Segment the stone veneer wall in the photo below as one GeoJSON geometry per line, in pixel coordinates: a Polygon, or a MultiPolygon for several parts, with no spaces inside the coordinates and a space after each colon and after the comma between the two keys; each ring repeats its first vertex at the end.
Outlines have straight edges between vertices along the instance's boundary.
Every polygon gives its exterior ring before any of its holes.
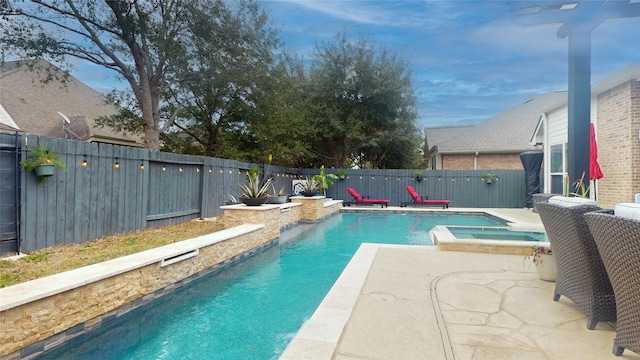
{"type": "Polygon", "coordinates": [[[281,205],[280,211],[280,229],[287,229],[293,226],[298,224],[298,223],[302,217],[302,212],[303,208],[302,204],[298,203],[289,203],[281,205]]]}
{"type": "MultiPolygon", "coordinates": [[[[6,309],[0,312],[0,357],[14,359],[24,358],[50,348],[87,329],[96,327],[105,316],[109,316],[122,307],[153,295],[160,290],[164,291],[187,278],[235,258],[239,258],[243,254],[253,254],[257,248],[264,248],[266,244],[276,245],[276,241],[266,235],[266,230],[262,227],[258,230],[200,248],[197,256],[163,267],[157,262],[133,269],[129,271],[33,301],[6,309]]],[[[0,289],[0,297],[6,306],[10,294],[23,293],[46,286],[47,282],[65,283],[73,280],[72,271],[0,289]]],[[[137,259],[145,259],[145,253],[153,253],[180,243],[176,243],[76,270],[76,277],[81,276],[83,271],[91,273],[91,267],[101,266],[107,270],[110,263],[130,263],[137,259]]]]}
{"type": "Polygon", "coordinates": [[[335,212],[339,211],[342,207],[342,200],[332,200],[326,201],[326,197],[322,196],[306,197],[299,196],[297,197],[292,197],[290,202],[303,204],[301,221],[306,222],[316,222],[335,212]]]}
{"type": "Polygon", "coordinates": [[[280,231],[280,205],[271,205],[267,204],[258,206],[249,206],[242,204],[225,206],[220,207],[224,210],[224,220],[225,228],[229,228],[244,224],[265,224],[266,228],[266,235],[270,238],[275,238],[279,237],[280,231]]]}
{"type": "Polygon", "coordinates": [[[598,201],[601,206],[609,208],[620,202],[634,202],[634,195],[640,192],[640,141],[639,137],[640,127],[640,80],[631,80],[597,95],[597,105],[598,121],[597,126],[598,160],[604,174],[603,178],[598,181],[598,201]]]}

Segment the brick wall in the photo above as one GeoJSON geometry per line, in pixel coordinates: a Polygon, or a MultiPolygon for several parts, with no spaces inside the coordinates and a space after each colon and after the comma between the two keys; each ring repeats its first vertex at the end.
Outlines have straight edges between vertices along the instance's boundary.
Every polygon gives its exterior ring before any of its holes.
{"type": "Polygon", "coordinates": [[[634,194],[640,192],[640,141],[639,137],[640,125],[640,81],[632,80],[597,95],[597,107],[598,121],[597,125],[598,159],[604,175],[598,182],[598,202],[604,207],[613,207],[617,202],[634,202],[634,194]]]}
{"type": "MultiPolygon", "coordinates": [[[[519,154],[498,153],[492,154],[487,154],[479,153],[477,160],[477,170],[489,169],[496,170],[496,169],[507,170],[519,170],[523,169],[519,154]]],[[[447,154],[442,156],[443,170],[474,170],[474,162],[475,154],[447,154]]]]}

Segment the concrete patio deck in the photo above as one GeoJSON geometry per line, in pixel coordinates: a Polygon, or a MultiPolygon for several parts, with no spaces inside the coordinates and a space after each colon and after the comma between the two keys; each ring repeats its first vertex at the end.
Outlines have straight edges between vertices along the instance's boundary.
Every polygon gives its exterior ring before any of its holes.
{"type": "MultiPolygon", "coordinates": [[[[565,296],[558,303],[552,300],[554,283],[540,280],[531,265],[521,256],[463,252],[441,251],[432,246],[407,246],[363,244],[313,315],[302,327],[282,355],[281,359],[387,360],[392,359],[478,359],[640,359],[638,355],[626,349],[622,357],[615,357],[611,352],[615,335],[614,324],[600,323],[595,330],[586,330],[586,319],[565,296]]],[[[503,214],[525,223],[539,224],[538,215],[528,210],[507,209],[503,214]]]]}

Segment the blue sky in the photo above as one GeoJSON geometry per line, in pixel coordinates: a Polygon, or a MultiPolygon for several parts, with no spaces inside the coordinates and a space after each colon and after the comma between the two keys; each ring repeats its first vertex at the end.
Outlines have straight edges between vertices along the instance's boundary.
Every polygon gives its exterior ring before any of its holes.
{"type": "MultiPolygon", "coordinates": [[[[428,126],[455,125],[480,122],[525,100],[551,90],[567,90],[567,39],[559,39],[556,34],[559,25],[524,27],[511,21],[509,2],[501,1],[410,1],[376,0],[358,1],[265,0],[260,3],[269,14],[273,25],[280,29],[285,48],[298,54],[309,60],[316,44],[331,40],[339,33],[345,33],[350,40],[365,37],[373,43],[398,53],[407,63],[413,75],[413,83],[418,99],[418,122],[421,127],[428,126]]],[[[640,60],[640,18],[607,20],[592,32],[592,81],[596,81],[626,65],[640,60]]],[[[98,90],[104,77],[83,69],[78,69],[77,77],[98,90]]]]}

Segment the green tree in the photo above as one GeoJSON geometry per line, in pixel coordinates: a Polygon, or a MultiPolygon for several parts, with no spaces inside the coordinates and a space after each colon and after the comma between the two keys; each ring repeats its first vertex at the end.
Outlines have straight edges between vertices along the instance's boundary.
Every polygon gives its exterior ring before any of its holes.
{"type": "MultiPolygon", "coordinates": [[[[70,0],[34,0],[27,4],[21,1],[1,0],[0,5],[0,45],[11,54],[27,59],[46,58],[55,63],[64,63],[71,57],[91,62],[113,71],[130,85],[135,102],[120,94],[112,95],[124,109],[119,115],[105,122],[117,129],[143,129],[145,140],[145,146],[152,150],[160,150],[160,124],[176,116],[176,104],[167,103],[166,95],[175,95],[180,87],[176,82],[192,79],[194,73],[201,72],[203,77],[211,76],[204,64],[208,61],[215,61],[213,54],[203,54],[204,48],[218,55],[218,59],[227,56],[237,60],[243,55],[235,53],[244,44],[250,43],[255,34],[251,31],[263,29],[251,26],[246,29],[243,21],[255,17],[262,23],[266,22],[265,16],[256,11],[257,7],[253,2],[228,3],[220,0],[155,0],[145,1],[111,0],[78,1],[70,0]],[[224,48],[224,51],[213,47],[221,42],[228,43],[231,39],[240,43],[234,49],[224,48]],[[203,60],[196,56],[209,56],[203,60]],[[213,40],[213,45],[204,43],[213,40]],[[225,32],[234,28],[236,32],[225,32]],[[228,20],[230,24],[220,24],[228,20]]],[[[221,100],[229,102],[237,102],[237,98],[221,100]]],[[[186,84],[193,87],[198,85],[187,80],[186,84]]],[[[245,87],[244,83],[237,83],[238,87],[245,87]]],[[[205,90],[196,94],[203,96],[205,90]]]]}
{"type": "Polygon", "coordinates": [[[272,163],[275,165],[297,167],[305,167],[312,154],[310,150],[312,145],[307,139],[311,138],[310,133],[313,129],[306,123],[307,109],[306,102],[307,80],[302,60],[283,53],[275,67],[271,70],[257,103],[260,120],[252,122],[249,129],[252,134],[256,134],[254,139],[256,145],[255,152],[249,157],[254,161],[262,161],[272,154],[272,163]]]}
{"type": "Polygon", "coordinates": [[[232,6],[222,2],[200,5],[186,25],[191,35],[190,45],[183,57],[173,59],[176,64],[175,71],[169,74],[171,86],[167,89],[168,115],[171,120],[170,127],[182,136],[186,135],[200,148],[202,155],[224,157],[245,157],[242,152],[248,152],[256,146],[250,128],[251,124],[261,120],[257,104],[265,90],[274,62],[274,53],[279,44],[278,32],[268,24],[267,14],[254,2],[239,1],[232,6]]]}
{"type": "Polygon", "coordinates": [[[373,167],[385,166],[392,148],[402,142],[407,142],[406,147],[413,150],[404,155],[395,153],[392,162],[400,167],[410,167],[415,161],[414,154],[420,143],[420,133],[416,126],[415,97],[407,64],[385,48],[377,48],[364,39],[351,42],[343,35],[338,35],[333,42],[325,43],[316,46],[313,62],[310,71],[309,98],[310,114],[308,118],[314,131],[313,136],[314,165],[318,166],[323,163],[328,163],[337,168],[343,168],[348,164],[355,162],[373,167]]]}
{"type": "Polygon", "coordinates": [[[355,164],[360,168],[389,168],[393,169],[404,168],[421,168],[425,167],[422,152],[419,145],[416,148],[416,144],[422,144],[423,140],[420,134],[412,123],[397,121],[397,126],[395,130],[377,138],[364,145],[356,159],[355,164]]]}

